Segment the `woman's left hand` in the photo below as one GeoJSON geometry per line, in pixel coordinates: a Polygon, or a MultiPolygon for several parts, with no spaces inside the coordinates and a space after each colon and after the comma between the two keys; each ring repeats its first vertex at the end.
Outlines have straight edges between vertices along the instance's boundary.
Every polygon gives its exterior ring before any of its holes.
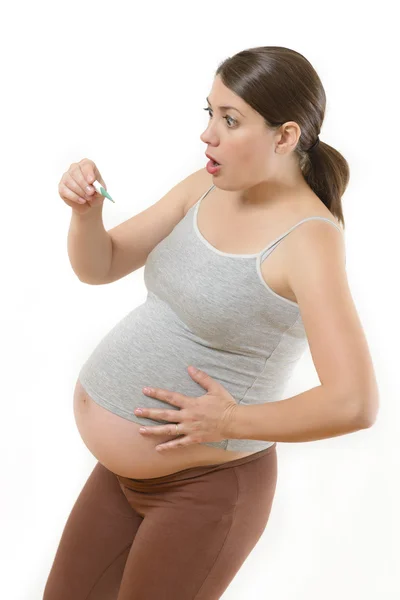
{"type": "Polygon", "coordinates": [[[227,390],[203,371],[191,372],[192,366],[188,370],[191,377],[207,391],[205,395],[198,397],[190,397],[180,393],[172,392],[158,388],[151,388],[150,392],[143,391],[147,395],[169,403],[180,408],[180,410],[156,409],[141,408],[143,414],[138,414],[138,408],[134,412],[140,417],[169,421],[175,424],[158,426],[146,426],[146,431],[140,431],[144,436],[157,435],[167,435],[176,436],[176,422],[178,426],[178,437],[173,441],[164,443],[156,447],[158,451],[205,442],[214,442],[228,438],[231,427],[238,405],[235,400],[227,390]]]}

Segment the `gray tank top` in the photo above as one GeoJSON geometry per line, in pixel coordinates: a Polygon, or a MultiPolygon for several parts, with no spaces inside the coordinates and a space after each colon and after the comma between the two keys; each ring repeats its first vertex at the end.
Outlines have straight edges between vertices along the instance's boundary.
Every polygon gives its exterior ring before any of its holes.
{"type": "MultiPolygon", "coordinates": [[[[202,396],[207,391],[190,377],[186,367],[193,364],[223,385],[239,404],[244,406],[282,400],[292,371],[307,347],[307,340],[298,304],[275,293],[262,278],[260,265],[274,249],[295,227],[310,219],[326,220],[341,231],[333,221],[319,216],[303,219],[256,254],[230,254],[214,248],[202,235],[197,225],[197,213],[201,200],[216,186],[212,185],[167,236],[149,253],[144,270],[144,281],[148,292],[146,300],[123,317],[100,341],[81,369],[79,376],[81,384],[97,404],[124,418],[142,425],[159,425],[169,422],[137,417],[133,411],[138,407],[181,409],[142,394],[142,388],[147,385],[181,393],[188,396],[202,396]]],[[[272,445],[274,440],[225,439],[217,442],[207,442],[202,445],[240,452],[258,452],[272,445]]]]}

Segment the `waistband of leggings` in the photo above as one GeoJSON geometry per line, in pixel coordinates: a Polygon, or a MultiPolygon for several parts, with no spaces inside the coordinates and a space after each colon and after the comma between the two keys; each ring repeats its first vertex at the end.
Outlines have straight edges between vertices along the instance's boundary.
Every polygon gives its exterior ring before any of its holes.
{"type": "Polygon", "coordinates": [[[264,456],[273,452],[276,448],[277,443],[275,441],[271,446],[259,452],[231,461],[219,464],[192,467],[163,476],[154,478],[137,479],[124,477],[119,475],[116,475],[121,484],[136,490],[144,490],[150,488],[154,485],[199,477],[208,473],[237,466],[260,459],[264,456]]]}

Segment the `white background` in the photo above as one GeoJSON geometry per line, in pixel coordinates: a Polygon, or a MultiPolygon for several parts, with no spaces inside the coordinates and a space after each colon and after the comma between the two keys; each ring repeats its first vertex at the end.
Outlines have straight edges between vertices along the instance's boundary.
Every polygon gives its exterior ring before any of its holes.
{"type": "MultiPolygon", "coordinates": [[[[71,211],[58,196],[58,183],[70,164],[88,156],[96,163],[116,204],[105,200],[102,218],[107,230],[156,202],[177,182],[206,164],[205,145],[200,139],[208,120],[204,107],[218,63],[241,50],[260,45],[282,45],[302,53],[316,68],[327,94],[327,110],[320,137],[341,152],[349,162],[352,178],[342,199],[346,226],[347,274],[369,345],[380,389],[380,413],[374,427],[349,435],[308,443],[278,443],[278,484],[269,523],[259,542],[223,596],[224,600],[267,598],[278,600],[395,600],[400,596],[399,447],[399,352],[398,241],[399,235],[398,36],[393,3],[319,2],[166,2],[150,3],[82,1],[46,1],[5,3],[1,9],[1,202],[2,206],[1,249],[1,347],[2,359],[0,535],[1,595],[8,600],[40,600],[64,524],[80,491],[97,461],[80,438],[73,416],[72,395],[79,368],[105,332],[146,298],[142,269],[109,286],[92,286],[81,283],[73,272],[66,250],[71,211]]],[[[296,370],[288,391],[288,398],[320,383],[308,351],[296,370]]]]}

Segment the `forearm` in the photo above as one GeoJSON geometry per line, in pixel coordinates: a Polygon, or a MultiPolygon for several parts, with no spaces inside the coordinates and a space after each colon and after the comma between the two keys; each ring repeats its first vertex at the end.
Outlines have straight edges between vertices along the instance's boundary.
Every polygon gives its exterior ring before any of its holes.
{"type": "Polygon", "coordinates": [[[321,385],[290,398],[279,401],[247,406],[239,404],[232,417],[228,437],[236,439],[247,439],[282,442],[301,442],[318,440],[343,435],[368,427],[370,425],[361,416],[362,412],[356,402],[352,403],[347,399],[341,398],[338,393],[321,385]]]}
{"type": "Polygon", "coordinates": [[[103,224],[102,215],[102,205],[93,207],[86,213],[80,215],[73,211],[72,212],[67,244],[69,257],[71,265],[75,273],[81,281],[94,284],[101,283],[103,279],[109,271],[112,258],[112,242],[111,237],[105,229],[103,224]]]}

